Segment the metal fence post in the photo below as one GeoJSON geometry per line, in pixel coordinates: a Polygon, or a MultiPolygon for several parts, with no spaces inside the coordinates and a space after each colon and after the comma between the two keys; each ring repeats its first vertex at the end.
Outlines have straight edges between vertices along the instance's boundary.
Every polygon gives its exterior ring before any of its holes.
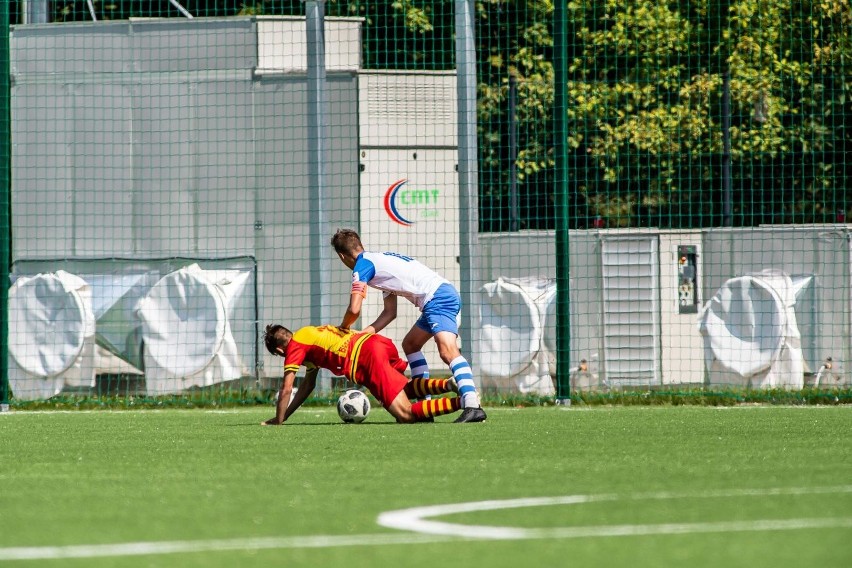
{"type": "Polygon", "coordinates": [[[570,404],[570,310],[569,295],[570,277],[569,254],[569,226],[570,214],[568,194],[567,149],[567,10],[564,2],[556,2],[554,13],[554,68],[555,84],[553,117],[554,121],[556,217],[557,327],[557,386],[556,399],[558,404],[570,404]]]}
{"type": "MultiPolygon", "coordinates": [[[[328,274],[331,266],[330,227],[326,209],[329,205],[327,198],[325,168],[326,105],[325,28],[325,0],[310,0],[305,3],[306,14],[307,64],[308,153],[309,189],[310,202],[309,207],[310,230],[309,235],[310,250],[311,302],[310,312],[312,325],[323,325],[331,323],[330,318],[329,300],[331,292],[328,274]]],[[[319,376],[319,392],[328,393],[331,389],[331,377],[323,370],[319,376]]]]}
{"type": "Polygon", "coordinates": [[[10,109],[11,97],[10,75],[11,71],[10,50],[10,2],[0,2],[0,315],[0,389],[0,411],[8,411],[10,392],[9,385],[8,350],[9,328],[8,298],[10,282],[11,252],[11,117],[10,109]]]}
{"type": "Polygon", "coordinates": [[[456,57],[458,113],[458,171],[459,191],[460,269],[462,309],[462,325],[460,331],[462,345],[472,361],[475,353],[474,338],[473,300],[477,284],[476,262],[478,247],[478,158],[476,104],[476,57],[473,0],[455,0],[456,57]]]}

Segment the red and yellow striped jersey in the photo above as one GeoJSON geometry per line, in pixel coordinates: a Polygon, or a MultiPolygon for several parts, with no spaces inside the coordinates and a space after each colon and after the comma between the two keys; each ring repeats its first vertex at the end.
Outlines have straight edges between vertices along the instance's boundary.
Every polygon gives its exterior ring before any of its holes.
{"type": "Polygon", "coordinates": [[[284,372],[297,371],[300,365],[304,365],[308,369],[319,367],[327,369],[339,376],[348,376],[350,366],[348,357],[355,340],[365,334],[342,329],[335,326],[326,325],[324,326],[305,326],[294,333],[286,349],[284,372]]]}

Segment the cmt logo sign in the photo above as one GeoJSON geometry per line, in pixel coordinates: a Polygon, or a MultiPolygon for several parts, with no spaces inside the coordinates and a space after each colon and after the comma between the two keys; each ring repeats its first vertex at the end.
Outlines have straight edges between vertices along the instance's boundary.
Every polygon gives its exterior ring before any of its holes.
{"type": "Polygon", "coordinates": [[[404,226],[411,226],[414,222],[413,217],[431,218],[438,217],[439,213],[438,204],[440,193],[439,189],[418,189],[406,188],[407,179],[402,179],[392,184],[385,193],[383,201],[385,211],[392,221],[404,226]]]}

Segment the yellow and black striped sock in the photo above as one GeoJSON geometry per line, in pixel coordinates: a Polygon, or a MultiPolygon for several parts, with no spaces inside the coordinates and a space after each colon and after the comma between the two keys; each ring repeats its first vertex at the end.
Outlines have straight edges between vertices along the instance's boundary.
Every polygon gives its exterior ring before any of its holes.
{"type": "Polygon", "coordinates": [[[445,379],[431,379],[414,378],[409,381],[407,392],[410,398],[423,398],[427,395],[431,395],[442,394],[452,392],[449,386],[449,381],[445,379]]]}
{"type": "Polygon", "coordinates": [[[444,397],[425,400],[412,404],[412,413],[420,420],[451,413],[460,410],[460,399],[457,397],[444,397]]]}

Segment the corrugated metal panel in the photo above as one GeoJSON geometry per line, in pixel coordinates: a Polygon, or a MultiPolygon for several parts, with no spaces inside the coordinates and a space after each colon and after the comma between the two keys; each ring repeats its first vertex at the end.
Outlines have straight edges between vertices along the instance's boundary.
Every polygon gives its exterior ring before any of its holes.
{"type": "Polygon", "coordinates": [[[626,238],[604,238],[602,245],[604,362],[606,366],[606,378],[610,385],[634,386],[660,383],[660,322],[659,299],[659,245],[657,236],[626,238]]]}
{"type": "Polygon", "coordinates": [[[194,84],[165,84],[161,85],[140,85],[134,100],[133,122],[144,127],[135,129],[133,135],[133,174],[134,184],[133,207],[135,218],[143,220],[137,228],[137,254],[148,256],[195,255],[197,248],[194,229],[197,223],[197,193],[198,181],[195,177],[194,158],[192,154],[195,122],[192,114],[186,111],[194,107],[194,84]]]}
{"type": "Polygon", "coordinates": [[[255,194],[255,160],[252,87],[248,82],[211,82],[197,83],[194,110],[194,137],[192,149],[195,163],[194,177],[197,181],[198,202],[196,231],[198,253],[204,257],[237,255],[254,250],[255,194]]]}
{"type": "Polygon", "coordinates": [[[257,39],[254,33],[254,18],[199,19],[174,19],[136,19],[128,21],[119,21],[16,26],[13,31],[12,71],[15,76],[35,74],[122,73],[138,73],[177,72],[251,69],[257,66],[257,39]],[[67,57],[68,53],[86,54],[84,57],[67,57]]]}
{"type": "Polygon", "coordinates": [[[12,74],[17,77],[35,74],[56,75],[100,72],[105,73],[119,73],[132,71],[134,56],[130,30],[132,25],[127,21],[97,22],[32,25],[17,25],[12,31],[12,74]],[[69,54],[85,54],[85,56],[69,56],[69,54]]]}
{"type": "MultiPolygon", "coordinates": [[[[257,74],[294,73],[305,73],[307,69],[307,37],[305,31],[305,18],[258,16],[257,21],[257,74]]],[[[355,18],[326,18],[325,23],[325,62],[327,72],[356,72],[360,69],[361,59],[360,39],[361,19],[355,18]]]]}
{"type": "Polygon", "coordinates": [[[250,18],[200,18],[191,20],[179,19],[131,20],[131,36],[134,72],[174,72],[202,70],[248,69],[257,66],[257,50],[254,30],[255,22],[250,18]]]}
{"type": "MultiPolygon", "coordinates": [[[[189,22],[170,20],[112,24],[22,27],[16,31],[11,52],[20,66],[12,96],[14,151],[14,259],[183,256],[196,257],[254,255],[259,228],[288,222],[307,208],[306,79],[305,75],[253,76],[250,68],[215,69],[204,60],[185,57],[190,51],[179,51],[180,57],[160,48],[164,45],[210,47],[210,38],[220,38],[223,46],[256,45],[251,19],[226,21],[200,19],[189,22]],[[43,56],[45,62],[59,62],[67,49],[94,48],[128,60],[118,66],[90,51],[84,67],[35,66],[27,50],[53,49],[43,56]],[[129,36],[155,50],[146,55],[151,72],[132,73],[134,52],[126,47],[129,36]],[[169,29],[182,37],[168,38],[169,29]],[[180,64],[155,59],[180,59],[180,64]]],[[[327,198],[334,204],[328,220],[341,226],[358,226],[358,80],[352,73],[327,77],[328,129],[334,133],[326,147],[327,198]]],[[[227,60],[218,58],[217,65],[254,65],[244,50],[227,60]]],[[[346,21],[344,27],[351,31],[358,21],[346,21]]],[[[292,22],[304,29],[304,19],[292,22]]]]}
{"type": "Polygon", "coordinates": [[[73,128],[69,150],[72,156],[73,170],[70,176],[73,187],[74,219],[73,256],[126,256],[134,253],[133,230],[133,189],[132,166],[133,157],[132,134],[132,87],[125,85],[103,84],[79,84],[68,86],[68,92],[73,95],[73,121],[57,120],[57,129],[73,128]]]}
{"type": "Polygon", "coordinates": [[[67,109],[73,107],[74,97],[64,85],[19,85],[14,87],[12,99],[12,138],[14,142],[12,165],[13,252],[13,258],[30,257],[66,257],[74,255],[74,184],[72,176],[74,158],[71,150],[75,136],[73,121],[64,120],[67,109]],[[47,99],[55,102],[49,105],[39,101],[47,99]],[[52,228],[47,234],[44,227],[52,228]]]}

